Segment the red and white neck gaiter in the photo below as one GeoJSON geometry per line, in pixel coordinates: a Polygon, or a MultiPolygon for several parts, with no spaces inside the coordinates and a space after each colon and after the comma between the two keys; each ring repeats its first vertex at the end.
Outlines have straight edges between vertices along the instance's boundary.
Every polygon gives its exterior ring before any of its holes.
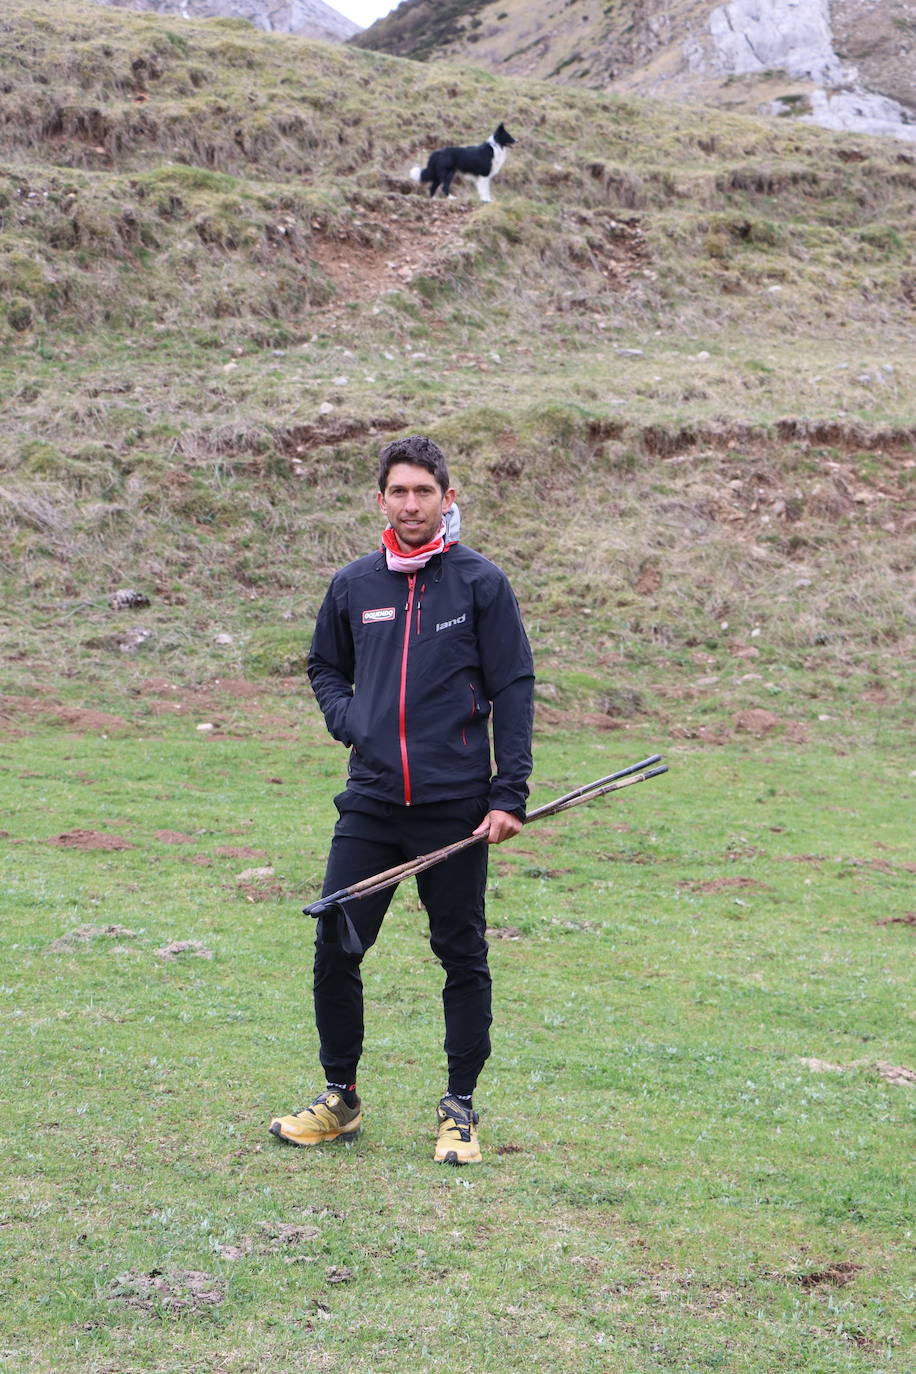
{"type": "Polygon", "coordinates": [[[446,546],[445,538],[446,524],[444,518],[435,539],[409,553],[405,553],[398,543],[394,530],[390,526],[382,532],[382,546],[385,552],[388,570],[411,574],[425,567],[432,557],[443,552],[446,546]]]}

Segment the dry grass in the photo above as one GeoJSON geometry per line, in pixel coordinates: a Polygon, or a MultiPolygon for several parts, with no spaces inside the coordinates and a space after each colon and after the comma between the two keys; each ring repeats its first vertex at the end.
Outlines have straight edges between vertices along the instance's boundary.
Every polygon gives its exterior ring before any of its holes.
{"type": "Polygon", "coordinates": [[[308,622],[329,570],[373,542],[372,455],[388,433],[426,427],[446,445],[459,480],[468,537],[511,569],[537,628],[538,648],[564,682],[580,666],[593,680],[582,701],[601,699],[602,661],[628,645],[643,694],[698,653],[725,653],[737,635],[778,663],[863,673],[870,654],[904,653],[912,615],[913,330],[915,168],[897,146],[517,81],[271,36],[227,24],[173,24],[156,16],[63,4],[38,20],[23,0],[13,0],[3,15],[0,198],[0,381],[8,419],[0,440],[5,599],[14,607],[5,626],[21,663],[61,667],[74,649],[102,676],[123,659],[125,623],[112,626],[106,598],[115,587],[140,585],[152,598],[137,658],[206,671],[216,631],[233,633],[232,658],[264,672],[297,661],[293,628],[308,622]],[[444,107],[452,130],[484,131],[502,116],[519,137],[490,207],[465,199],[431,205],[403,176],[418,154],[441,140],[444,107]]]}

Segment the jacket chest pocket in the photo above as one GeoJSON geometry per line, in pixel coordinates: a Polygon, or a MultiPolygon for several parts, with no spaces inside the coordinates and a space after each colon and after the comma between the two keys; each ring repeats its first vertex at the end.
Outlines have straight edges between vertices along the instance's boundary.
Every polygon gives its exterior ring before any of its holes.
{"type": "Polygon", "coordinates": [[[458,620],[436,621],[428,612],[423,612],[422,625],[416,643],[424,662],[429,665],[429,670],[438,676],[445,677],[463,667],[467,669],[476,668],[478,664],[478,648],[470,617],[463,616],[458,620]]]}
{"type": "Polygon", "coordinates": [[[358,667],[377,656],[380,660],[392,652],[396,644],[400,644],[403,633],[403,608],[391,604],[355,613],[351,618],[351,626],[358,667]]]}

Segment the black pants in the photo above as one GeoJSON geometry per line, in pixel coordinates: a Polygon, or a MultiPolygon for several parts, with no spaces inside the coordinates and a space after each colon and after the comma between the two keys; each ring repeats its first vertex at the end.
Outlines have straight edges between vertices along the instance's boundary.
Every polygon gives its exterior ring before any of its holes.
{"type": "MultiPolygon", "coordinates": [[[[418,892],[428,914],[431,948],[445,970],[443,1004],[450,1091],[471,1094],[490,1051],[491,980],[488,966],[484,903],[488,845],[483,841],[417,876],[418,892]]],[[[334,799],[339,813],[331,844],[322,894],[327,894],[469,835],[489,809],[486,797],[407,807],[391,805],[346,790],[334,799]]],[[[354,1083],[364,1038],[363,989],[360,968],[362,954],[347,953],[339,938],[338,917],[332,912],[319,917],[315,946],[314,999],[322,1066],[329,1082],[354,1083]]],[[[375,942],[395,890],[391,888],[374,896],[347,903],[347,912],[365,951],[375,942]]]]}

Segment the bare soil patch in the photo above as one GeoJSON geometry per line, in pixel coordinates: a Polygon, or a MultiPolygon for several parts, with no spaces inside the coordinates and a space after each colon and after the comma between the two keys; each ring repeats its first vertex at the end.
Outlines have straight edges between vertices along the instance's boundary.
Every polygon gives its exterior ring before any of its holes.
{"type": "MultiPolygon", "coordinates": [[[[364,209],[349,225],[332,225],[319,216],[312,220],[308,253],[335,286],[335,301],[321,313],[333,316],[342,303],[371,300],[388,290],[396,290],[423,275],[441,281],[454,269],[449,264],[459,258],[470,218],[481,210],[476,200],[430,198],[424,193],[418,195],[409,182],[396,180],[386,205],[364,209]]],[[[609,213],[569,211],[569,228],[577,234],[572,256],[578,265],[598,273],[613,291],[626,291],[633,273],[644,270],[652,255],[637,218],[620,219],[609,213]]],[[[563,309],[593,308],[592,296],[566,298],[563,309]]]]}
{"type": "Polygon", "coordinates": [[[83,924],[62,935],[51,944],[50,949],[55,952],[67,952],[76,948],[88,946],[93,941],[100,938],[123,940],[137,938],[134,931],[120,924],[112,924],[104,927],[87,924],[83,924]]]}
{"type": "Polygon", "coordinates": [[[52,723],[59,724],[79,733],[100,734],[116,734],[130,731],[133,727],[130,722],[121,716],[85,708],[64,706],[53,698],[39,696],[0,695],[0,720],[6,718],[11,720],[18,717],[30,720],[44,719],[52,723]]]}
{"type": "Polygon", "coordinates": [[[184,954],[194,957],[213,959],[212,951],[199,941],[195,940],[177,940],[164,945],[155,951],[156,956],[165,960],[172,960],[184,954]]]}
{"type": "Polygon", "coordinates": [[[231,701],[249,701],[262,694],[263,688],[257,683],[235,678],[218,679],[192,686],[172,682],[163,678],[151,678],[143,681],[133,689],[134,695],[144,700],[145,708],[155,715],[169,715],[213,712],[231,701]]]}
{"type": "Polygon", "coordinates": [[[908,1086],[916,1084],[916,1072],[904,1066],[896,1066],[880,1060],[876,1067],[881,1077],[886,1081],[896,1086],[908,1086]]]}
{"type": "Polygon", "coordinates": [[[267,882],[262,881],[237,881],[235,889],[236,893],[252,903],[278,899],[284,896],[284,890],[280,882],[267,882]]]}
{"type": "Polygon", "coordinates": [[[123,836],[86,829],[78,828],[45,841],[48,845],[84,850],[115,851],[136,848],[133,844],[123,836]]]}
{"type": "MultiPolygon", "coordinates": [[[[408,193],[394,197],[386,211],[365,212],[349,227],[333,229],[320,218],[313,219],[308,252],[335,285],[337,302],[372,299],[383,292],[408,284],[417,276],[435,272],[443,253],[461,243],[472,204],[455,200],[430,201],[408,193]]],[[[401,189],[408,190],[408,182],[401,189]]]]}
{"type": "Polygon", "coordinates": [[[129,1271],[119,1276],[108,1285],[106,1299],[143,1312],[163,1312],[173,1315],[196,1312],[220,1306],[226,1298],[226,1284],[221,1278],[199,1271],[154,1269],[146,1273],[129,1271]]]}
{"type": "Polygon", "coordinates": [[[334,1284],[351,1281],[354,1276],[353,1271],[347,1267],[339,1266],[329,1266],[325,1272],[327,1282],[334,1284]]]}
{"type": "Polygon", "coordinates": [[[761,889],[765,885],[756,880],[743,876],[731,876],[715,879],[702,881],[694,880],[682,880],[677,885],[691,891],[708,893],[728,889],[761,889]]]}
{"type": "Polygon", "coordinates": [[[597,730],[608,731],[624,730],[629,728],[626,721],[613,716],[594,712],[570,710],[564,710],[546,705],[541,701],[537,701],[535,707],[535,728],[542,727],[573,728],[587,726],[597,730]]]}
{"type": "Polygon", "coordinates": [[[312,1225],[297,1223],[264,1223],[262,1228],[265,1239],[260,1249],[261,1253],[276,1254],[289,1249],[295,1249],[315,1241],[321,1234],[319,1228],[312,1225]]]}
{"type": "Polygon", "coordinates": [[[47,713],[54,721],[79,733],[96,734],[122,733],[129,731],[133,728],[130,722],[120,716],[84,708],[60,707],[47,713]]]}
{"type": "Polygon", "coordinates": [[[804,1290],[809,1291],[824,1284],[828,1284],[837,1287],[843,1287],[850,1283],[861,1270],[862,1266],[853,1262],[840,1260],[820,1269],[797,1276],[795,1280],[804,1290]]]}
{"type": "Polygon", "coordinates": [[[780,727],[782,723],[774,713],[762,708],[752,708],[736,714],[733,721],[735,731],[747,733],[759,737],[769,734],[780,727]]]}

